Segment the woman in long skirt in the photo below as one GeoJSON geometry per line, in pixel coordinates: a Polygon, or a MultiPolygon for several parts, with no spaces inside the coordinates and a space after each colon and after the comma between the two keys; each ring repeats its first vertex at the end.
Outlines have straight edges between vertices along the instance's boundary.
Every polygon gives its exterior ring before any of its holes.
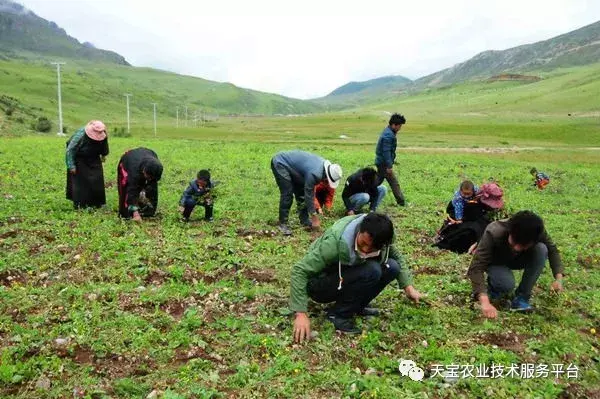
{"type": "Polygon", "coordinates": [[[105,125],[100,121],[90,121],[86,126],[78,130],[67,142],[66,157],[67,177],[66,198],[73,201],[74,208],[99,207],[105,205],[106,201],[102,163],[109,152],[108,142],[105,125]]]}

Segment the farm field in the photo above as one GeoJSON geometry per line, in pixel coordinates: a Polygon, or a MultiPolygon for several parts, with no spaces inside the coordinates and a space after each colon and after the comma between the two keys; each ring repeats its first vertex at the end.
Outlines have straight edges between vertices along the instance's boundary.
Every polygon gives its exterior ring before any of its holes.
{"type": "MultiPolygon", "coordinates": [[[[415,277],[415,286],[428,296],[422,304],[412,305],[392,283],[375,302],[384,312],[380,318],[359,321],[365,332],[358,337],[338,336],[323,316],[324,306],[315,305],[310,308],[315,340],[296,346],[291,339],[292,318],[287,309],[291,265],[302,257],[317,233],[301,230],[296,219],[291,218],[294,235],[286,239],[276,232],[278,193],[268,162],[278,150],[297,148],[311,151],[342,165],[345,176],[373,162],[374,144],[387,116],[379,109],[291,118],[222,118],[197,129],[162,127],[156,139],[149,124],[134,129],[132,138],[110,137],[110,154],[105,165],[107,208],[76,212],[64,197],[64,138],[45,136],[0,137],[0,396],[8,398],[48,397],[143,398],[156,390],[165,398],[253,397],[452,398],[493,397],[546,398],[598,397],[600,382],[600,179],[597,118],[554,115],[535,122],[501,113],[492,123],[481,116],[452,114],[451,118],[420,120],[407,114],[408,124],[399,137],[397,173],[409,205],[398,209],[389,192],[380,211],[390,214],[396,226],[397,244],[415,277]],[[527,315],[502,312],[497,321],[484,321],[470,303],[470,282],[464,277],[471,257],[441,251],[429,245],[444,216],[445,206],[463,177],[480,184],[493,178],[504,188],[508,213],[527,208],[541,214],[565,261],[565,293],[550,295],[551,270],[547,266],[534,292],[535,313],[527,315]],[[166,168],[159,186],[159,216],[139,224],[117,219],[116,165],[122,152],[141,145],[155,150],[166,168]],[[493,363],[508,367],[512,364],[564,365],[565,373],[531,378],[459,378],[452,381],[432,375],[436,365],[476,365],[493,363]],[[196,210],[189,225],[178,221],[177,204],[182,191],[198,169],[208,167],[222,184],[217,188],[214,223],[201,222],[202,208],[196,210]],[[420,383],[398,373],[399,359],[413,359],[426,373],[420,383]],[[534,166],[550,175],[552,182],[544,192],[532,188],[529,169],[534,166]],[[566,375],[568,366],[576,367],[577,375],[566,375]]],[[[344,214],[340,189],[332,213],[324,219],[324,229],[344,214]]]]}

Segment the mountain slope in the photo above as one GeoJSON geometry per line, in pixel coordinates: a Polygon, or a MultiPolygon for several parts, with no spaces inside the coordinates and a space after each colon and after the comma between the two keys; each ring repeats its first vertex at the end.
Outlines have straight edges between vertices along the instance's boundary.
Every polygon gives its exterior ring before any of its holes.
{"type": "Polygon", "coordinates": [[[24,7],[9,0],[0,0],[0,96],[10,96],[18,104],[17,111],[22,108],[23,112],[19,117],[28,125],[31,119],[40,116],[47,116],[54,121],[56,110],[56,72],[50,61],[57,60],[67,61],[62,70],[63,106],[66,122],[80,123],[92,114],[110,120],[122,119],[123,93],[132,93],[132,113],[147,114],[152,107],[153,101],[158,104],[159,114],[175,117],[176,108],[180,106],[182,118],[185,106],[189,107],[189,119],[193,118],[196,112],[210,112],[222,114],[300,114],[319,111],[323,108],[314,103],[237,87],[228,83],[220,83],[198,78],[147,68],[132,67],[122,56],[110,51],[100,50],[88,43],[81,43],[55,24],[36,15],[24,7]]]}
{"type": "Polygon", "coordinates": [[[0,0],[0,51],[5,56],[33,53],[38,55],[55,56],[76,59],[83,59],[93,61],[129,65],[123,56],[111,51],[96,49],[91,43],[81,43],[76,39],[70,36],[53,22],[43,19],[21,5],[8,0],[0,0]]]}
{"type": "Polygon", "coordinates": [[[600,62],[600,21],[576,30],[550,39],[501,51],[485,51],[462,63],[416,80],[414,84],[418,87],[425,86],[446,85],[468,80],[487,78],[501,73],[530,71],[536,69],[549,69],[590,64],[600,62]]]}
{"type": "Polygon", "coordinates": [[[402,76],[387,76],[360,82],[350,82],[334,90],[325,97],[329,97],[345,95],[360,93],[367,90],[371,91],[375,91],[378,89],[384,90],[390,87],[399,87],[411,83],[411,80],[402,76]]]}

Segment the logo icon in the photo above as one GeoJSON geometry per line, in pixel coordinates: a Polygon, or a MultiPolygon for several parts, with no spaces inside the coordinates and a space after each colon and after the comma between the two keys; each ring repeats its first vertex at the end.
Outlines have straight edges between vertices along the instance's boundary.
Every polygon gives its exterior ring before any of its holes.
{"type": "Polygon", "coordinates": [[[424,376],[424,370],[418,367],[414,361],[407,359],[400,359],[398,369],[402,376],[408,376],[411,380],[416,381],[421,381],[424,376]]]}

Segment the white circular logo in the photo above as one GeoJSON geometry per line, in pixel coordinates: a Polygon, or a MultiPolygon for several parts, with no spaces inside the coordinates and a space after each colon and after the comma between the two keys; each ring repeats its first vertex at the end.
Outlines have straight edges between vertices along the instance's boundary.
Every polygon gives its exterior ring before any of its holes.
{"type": "Polygon", "coordinates": [[[416,367],[416,363],[414,361],[406,359],[401,359],[399,363],[399,365],[398,369],[402,376],[407,376],[409,372],[412,368],[416,367]]]}
{"type": "Polygon", "coordinates": [[[413,381],[420,381],[423,379],[424,375],[424,370],[419,367],[414,367],[409,370],[408,375],[413,381]]]}

